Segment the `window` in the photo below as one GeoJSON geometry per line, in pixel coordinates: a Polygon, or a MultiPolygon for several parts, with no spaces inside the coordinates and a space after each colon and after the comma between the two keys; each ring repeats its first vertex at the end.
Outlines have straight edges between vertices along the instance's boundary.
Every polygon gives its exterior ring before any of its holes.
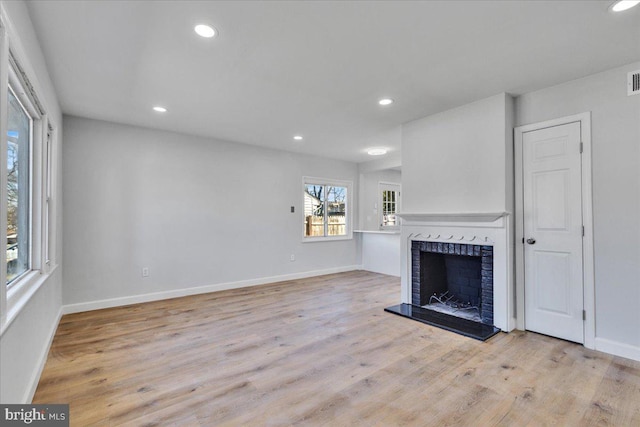
{"type": "Polygon", "coordinates": [[[7,276],[6,280],[8,285],[29,270],[30,260],[30,152],[32,129],[32,119],[15,95],[13,89],[9,86],[7,113],[8,117],[7,144],[7,201],[6,206],[7,223],[6,262],[7,276]]]}
{"type": "Polygon", "coordinates": [[[351,183],[347,182],[313,178],[305,178],[303,195],[304,213],[304,238],[308,240],[351,238],[349,203],[351,183]]]}
{"type": "Polygon", "coordinates": [[[398,229],[400,224],[400,219],[397,215],[400,208],[400,184],[390,183],[379,183],[380,204],[380,229],[398,229]]]}
{"type": "Polygon", "coordinates": [[[50,273],[56,268],[55,258],[56,214],[56,131],[38,97],[38,87],[33,85],[29,75],[21,65],[21,58],[26,60],[27,56],[19,45],[10,46],[9,30],[4,26],[5,18],[4,11],[0,11],[0,136],[0,241],[5,245],[0,257],[0,335],[8,326],[39,288],[46,283],[50,273]]]}
{"type": "Polygon", "coordinates": [[[52,208],[53,174],[53,145],[54,131],[25,74],[13,57],[11,57],[6,95],[6,149],[6,165],[1,169],[6,179],[6,191],[3,195],[6,220],[6,234],[2,235],[6,240],[5,275],[4,280],[9,289],[21,282],[30,282],[29,272],[47,273],[50,269],[51,222],[53,214],[52,208]]]}

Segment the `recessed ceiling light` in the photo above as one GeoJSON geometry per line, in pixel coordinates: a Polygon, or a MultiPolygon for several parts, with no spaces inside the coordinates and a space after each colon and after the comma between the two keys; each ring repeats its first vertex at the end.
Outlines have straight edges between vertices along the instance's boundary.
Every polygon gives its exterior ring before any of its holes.
{"type": "Polygon", "coordinates": [[[199,35],[202,37],[207,38],[211,38],[215,36],[216,36],[217,32],[216,32],[215,28],[212,27],[208,25],[203,24],[199,24],[194,27],[194,31],[199,35]]]}
{"type": "Polygon", "coordinates": [[[154,105],[153,110],[160,113],[164,113],[168,111],[167,110],[165,107],[159,106],[155,106],[154,105]]]}
{"type": "Polygon", "coordinates": [[[387,98],[383,98],[378,101],[379,105],[386,106],[391,104],[394,102],[393,99],[387,98]]]}
{"type": "Polygon", "coordinates": [[[639,4],[640,0],[621,0],[614,2],[611,6],[611,10],[615,12],[619,12],[624,11],[633,7],[639,4]]]}
{"type": "Polygon", "coordinates": [[[367,151],[368,154],[374,156],[378,156],[383,155],[387,153],[387,150],[382,148],[375,148],[367,151]]]}
{"type": "Polygon", "coordinates": [[[293,138],[294,140],[299,141],[303,140],[303,137],[300,135],[297,135],[293,136],[293,138]]]}

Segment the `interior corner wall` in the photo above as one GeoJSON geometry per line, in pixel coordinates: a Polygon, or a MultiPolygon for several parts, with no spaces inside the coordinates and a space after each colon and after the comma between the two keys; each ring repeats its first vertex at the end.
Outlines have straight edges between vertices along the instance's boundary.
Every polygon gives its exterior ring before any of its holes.
{"type": "Polygon", "coordinates": [[[503,93],[473,103],[404,124],[402,128],[402,145],[403,211],[419,213],[454,213],[511,211],[508,193],[508,169],[513,160],[507,157],[510,138],[505,139],[512,99],[509,95],[503,93]]]}
{"type": "Polygon", "coordinates": [[[627,96],[627,72],[640,69],[639,62],[520,96],[516,100],[516,125],[529,124],[591,111],[593,214],[594,219],[595,295],[596,348],[602,350],[640,360],[640,311],[638,307],[640,300],[640,196],[640,95],[627,96]]]}
{"type": "Polygon", "coordinates": [[[355,268],[357,261],[357,239],[303,243],[302,178],[306,176],[353,181],[353,192],[358,188],[357,164],[353,163],[101,121],[65,116],[65,141],[63,157],[63,175],[65,190],[65,277],[63,293],[64,304],[85,307],[89,304],[121,300],[142,295],[174,295],[176,291],[317,272],[321,273],[355,268]],[[142,277],[142,268],[149,268],[149,277],[142,277]]]}
{"type": "MultiPolygon", "coordinates": [[[[26,403],[30,402],[46,359],[50,343],[56,329],[62,306],[62,270],[59,266],[40,287],[8,326],[0,338],[0,403],[26,403]]],[[[57,136],[58,150],[62,142],[62,117],[53,85],[47,71],[45,61],[29,16],[26,4],[22,1],[2,1],[1,5],[9,20],[15,37],[11,41],[14,53],[37,91],[50,119],[57,128],[57,136]]],[[[62,178],[56,182],[56,194],[59,200],[54,200],[56,216],[55,236],[56,246],[55,252],[58,264],[62,261],[62,196],[62,178]]],[[[60,156],[56,158],[58,172],[61,168],[60,156]]]]}

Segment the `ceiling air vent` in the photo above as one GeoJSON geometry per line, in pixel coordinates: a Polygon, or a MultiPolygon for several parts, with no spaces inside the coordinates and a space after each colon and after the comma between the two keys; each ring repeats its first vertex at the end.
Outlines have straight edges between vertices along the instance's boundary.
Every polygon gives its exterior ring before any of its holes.
{"type": "Polygon", "coordinates": [[[640,94],[640,70],[636,70],[628,73],[628,96],[640,94]]]}

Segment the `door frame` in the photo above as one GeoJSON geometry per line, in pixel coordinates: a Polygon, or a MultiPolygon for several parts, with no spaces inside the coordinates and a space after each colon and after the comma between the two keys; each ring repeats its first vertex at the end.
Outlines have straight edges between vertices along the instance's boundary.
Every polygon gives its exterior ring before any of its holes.
{"type": "Polygon", "coordinates": [[[595,349],[595,295],[594,272],[593,219],[592,196],[592,158],[591,135],[591,111],[579,114],[521,126],[514,128],[515,220],[515,269],[516,291],[516,327],[521,330],[525,330],[524,263],[524,236],[523,157],[523,137],[525,133],[546,128],[578,122],[580,123],[581,139],[583,150],[581,158],[582,204],[582,216],[584,228],[584,233],[582,249],[583,263],[583,304],[586,316],[584,323],[584,346],[591,349],[595,349]]]}

